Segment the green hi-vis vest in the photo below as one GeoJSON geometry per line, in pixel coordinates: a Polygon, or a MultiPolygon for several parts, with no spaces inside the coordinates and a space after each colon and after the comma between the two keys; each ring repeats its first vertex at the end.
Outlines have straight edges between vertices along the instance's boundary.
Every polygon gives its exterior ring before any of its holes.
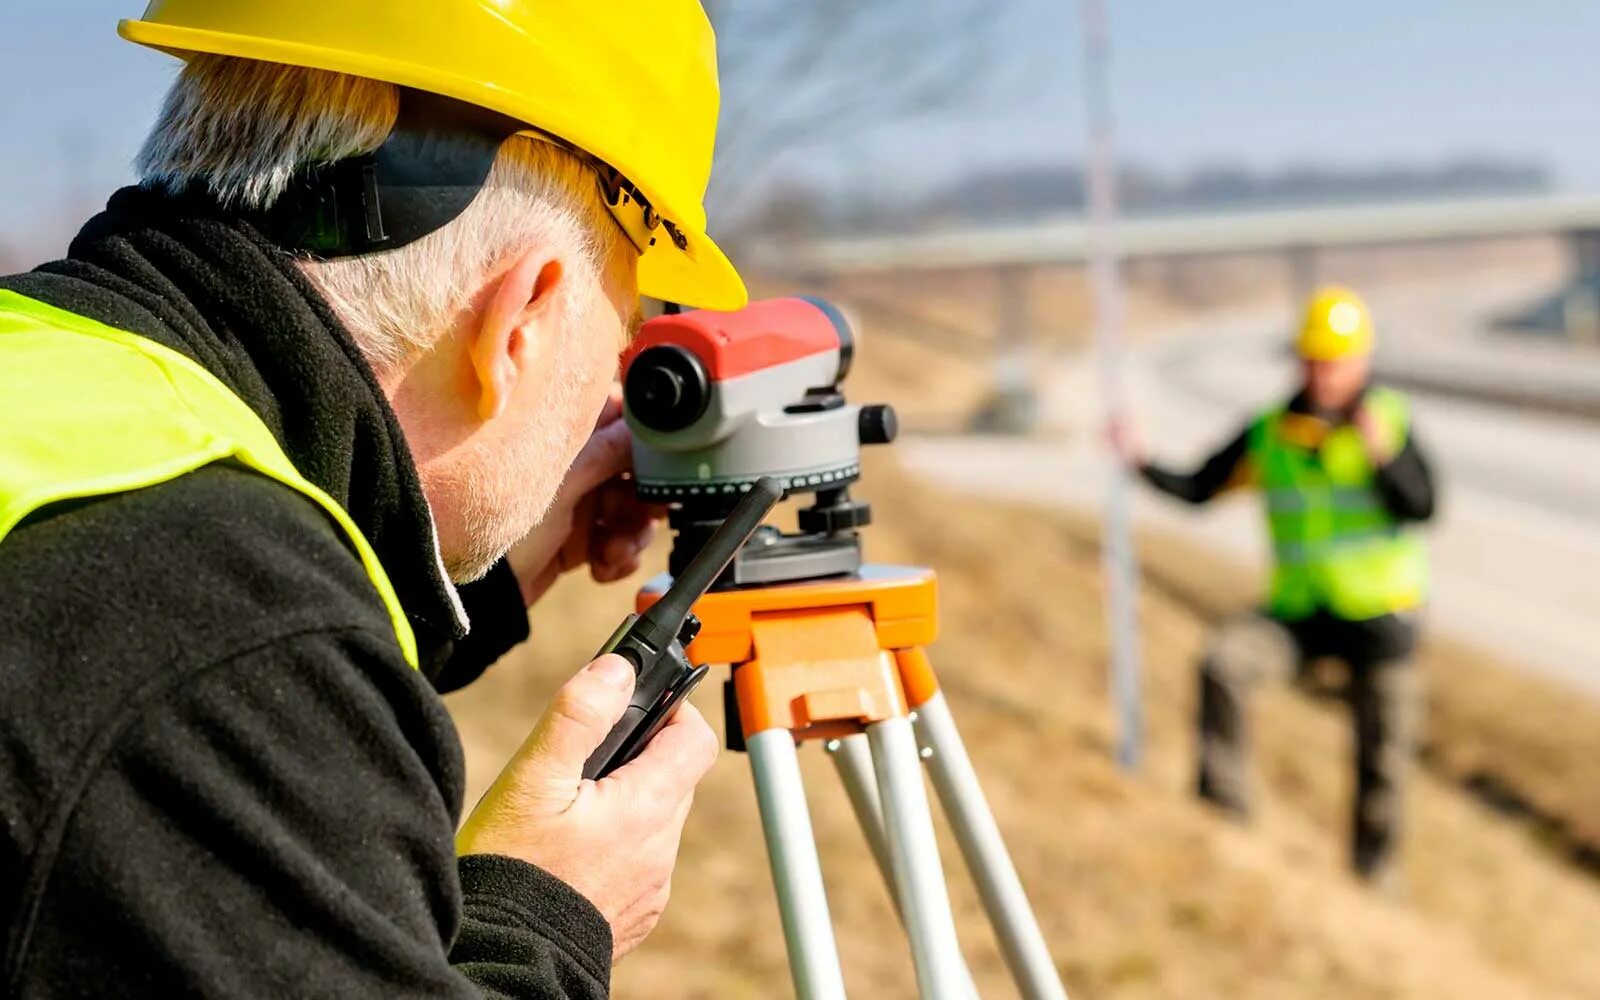
{"type": "MultiPolygon", "coordinates": [[[[1269,608],[1275,617],[1294,621],[1323,610],[1342,620],[1359,621],[1418,607],[1426,597],[1428,571],[1423,539],[1399,525],[1386,509],[1375,486],[1375,472],[1359,430],[1347,424],[1328,431],[1317,448],[1306,447],[1285,438],[1284,421],[1298,419],[1279,408],[1258,418],[1249,431],[1248,445],[1255,478],[1264,493],[1275,564],[1269,608]]],[[[1409,432],[1409,411],[1403,396],[1377,388],[1367,394],[1366,403],[1397,447],[1409,432]]]]}
{"type": "Polygon", "coordinates": [[[216,378],[193,361],[155,342],[0,288],[0,542],[27,515],[54,502],[127,491],[165,482],[219,460],[230,460],[280,482],[313,500],[343,529],[389,613],[402,653],[414,668],[418,661],[414,635],[392,586],[374,551],[338,502],[300,475],[260,417],[216,378]]]}

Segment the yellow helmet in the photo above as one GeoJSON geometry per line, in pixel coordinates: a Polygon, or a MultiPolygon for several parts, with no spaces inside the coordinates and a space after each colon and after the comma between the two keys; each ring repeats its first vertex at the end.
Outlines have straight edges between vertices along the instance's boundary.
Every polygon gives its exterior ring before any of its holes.
{"type": "Polygon", "coordinates": [[[1299,354],[1307,360],[1328,361],[1369,354],[1373,347],[1374,333],[1369,311],[1361,298],[1350,289],[1339,287],[1326,287],[1316,292],[1309,302],[1299,336],[1297,346],[1299,354]]]}
{"type": "Polygon", "coordinates": [[[370,78],[457,100],[506,115],[591,156],[622,175],[648,205],[638,207],[625,198],[612,212],[641,249],[639,284],[643,295],[714,309],[737,309],[747,301],[745,286],[730,261],[706,234],[703,200],[712,162],[719,99],[714,32],[697,0],[424,0],[151,0],[142,20],[124,20],[118,27],[123,38],[180,56],[207,53],[288,64],[370,78]],[[641,218],[623,218],[625,207],[641,218]]]}

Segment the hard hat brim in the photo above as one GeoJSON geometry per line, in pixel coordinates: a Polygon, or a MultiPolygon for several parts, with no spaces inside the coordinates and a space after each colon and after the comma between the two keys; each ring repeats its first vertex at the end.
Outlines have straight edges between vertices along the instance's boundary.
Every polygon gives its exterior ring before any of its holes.
{"type": "Polygon", "coordinates": [[[1297,355],[1306,361],[1329,362],[1370,356],[1372,352],[1370,344],[1353,346],[1321,343],[1307,344],[1302,342],[1297,347],[1297,355]]]}
{"type": "MultiPolygon", "coordinates": [[[[118,32],[124,39],[184,59],[195,52],[220,54],[355,75],[458,99],[525,120],[522,110],[502,93],[469,80],[427,71],[411,64],[362,53],[216,31],[128,19],[118,22],[118,32]]],[[[682,252],[667,239],[641,254],[638,276],[640,294],[695,307],[723,310],[740,309],[748,300],[747,290],[735,266],[695,220],[702,213],[667,203],[623,162],[610,162],[605,150],[587,150],[628,176],[687,240],[682,252]]],[[[547,130],[583,149],[576,126],[570,133],[558,125],[547,130]]]]}
{"type": "Polygon", "coordinates": [[[749,301],[746,286],[732,263],[716,243],[703,233],[687,227],[679,227],[687,242],[687,248],[681,252],[664,239],[641,256],[638,269],[638,284],[641,295],[689,306],[724,311],[740,310],[749,301]]]}

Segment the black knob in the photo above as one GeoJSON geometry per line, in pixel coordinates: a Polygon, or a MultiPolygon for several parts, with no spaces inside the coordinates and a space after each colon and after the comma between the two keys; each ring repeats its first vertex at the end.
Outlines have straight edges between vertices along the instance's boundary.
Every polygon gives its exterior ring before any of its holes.
{"type": "Polygon", "coordinates": [[[660,432],[671,432],[685,429],[693,424],[705,413],[710,403],[710,385],[706,372],[698,357],[678,345],[657,345],[642,352],[630,364],[624,380],[624,396],[630,416],[640,425],[660,432]]]}
{"type": "Polygon", "coordinates": [[[702,624],[698,617],[691,613],[684,620],[679,630],[678,637],[680,644],[686,647],[694,640],[701,630],[702,624]]]}
{"type": "Polygon", "coordinates": [[[871,523],[870,503],[847,500],[829,507],[817,506],[803,508],[797,512],[797,524],[802,532],[809,535],[832,534],[864,527],[871,523]]]}
{"type": "Polygon", "coordinates": [[[890,444],[897,437],[898,428],[896,415],[892,406],[885,404],[862,406],[859,412],[859,438],[861,445],[890,444]]]}

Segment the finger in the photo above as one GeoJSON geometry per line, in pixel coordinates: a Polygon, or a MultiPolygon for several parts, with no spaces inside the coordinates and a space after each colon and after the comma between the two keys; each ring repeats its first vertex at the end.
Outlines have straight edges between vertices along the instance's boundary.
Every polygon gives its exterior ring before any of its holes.
{"type": "Polygon", "coordinates": [[[597,582],[610,582],[633,574],[639,569],[643,552],[649,547],[654,535],[653,527],[647,526],[630,535],[609,532],[602,538],[597,538],[590,556],[590,564],[592,575],[597,582]]]}
{"type": "Polygon", "coordinates": [[[609,565],[601,565],[597,564],[591,566],[591,575],[595,582],[605,584],[617,582],[630,576],[639,570],[640,562],[636,559],[609,565]]]}
{"type": "Polygon", "coordinates": [[[613,566],[620,565],[636,558],[641,548],[634,534],[610,534],[604,539],[599,553],[600,557],[599,561],[602,565],[613,566]]]}
{"type": "Polygon", "coordinates": [[[645,539],[637,547],[643,547],[653,538],[654,506],[638,502],[633,495],[633,485],[629,481],[618,479],[603,484],[591,496],[596,500],[592,522],[597,527],[592,532],[592,554],[597,558],[603,556],[605,546],[614,538],[645,539]]]}
{"type": "Polygon", "coordinates": [[[634,483],[623,479],[613,479],[604,483],[596,490],[597,502],[597,516],[600,521],[609,525],[632,521],[638,518],[637,508],[642,506],[637,497],[634,483]]]}
{"type": "Polygon", "coordinates": [[[604,485],[603,489],[607,496],[604,505],[604,513],[611,518],[624,518],[637,521],[656,520],[665,518],[669,512],[667,506],[659,503],[647,501],[640,497],[637,490],[637,483],[631,480],[617,479],[604,485]]]}
{"type": "Polygon", "coordinates": [[[648,523],[637,528],[629,534],[623,535],[627,542],[627,551],[634,559],[650,548],[654,541],[656,534],[656,530],[653,524],[648,523]]]}
{"type": "Polygon", "coordinates": [[[715,761],[719,750],[717,737],[700,712],[692,703],[684,701],[671,719],[632,762],[619,769],[608,778],[652,797],[656,802],[676,805],[693,790],[715,761]]]}
{"type": "Polygon", "coordinates": [[[584,764],[622,716],[633,690],[635,678],[632,666],[620,656],[609,653],[594,660],[561,687],[519,753],[525,758],[527,767],[540,777],[564,780],[581,780],[584,764]]]}
{"type": "Polygon", "coordinates": [[[638,504],[628,504],[623,510],[604,520],[605,532],[608,542],[611,537],[626,537],[634,541],[637,548],[645,548],[654,538],[656,521],[649,506],[638,504]]]}
{"type": "Polygon", "coordinates": [[[631,437],[626,422],[614,421],[595,430],[574,461],[562,486],[563,491],[571,491],[568,495],[583,495],[631,468],[631,437]]]}

